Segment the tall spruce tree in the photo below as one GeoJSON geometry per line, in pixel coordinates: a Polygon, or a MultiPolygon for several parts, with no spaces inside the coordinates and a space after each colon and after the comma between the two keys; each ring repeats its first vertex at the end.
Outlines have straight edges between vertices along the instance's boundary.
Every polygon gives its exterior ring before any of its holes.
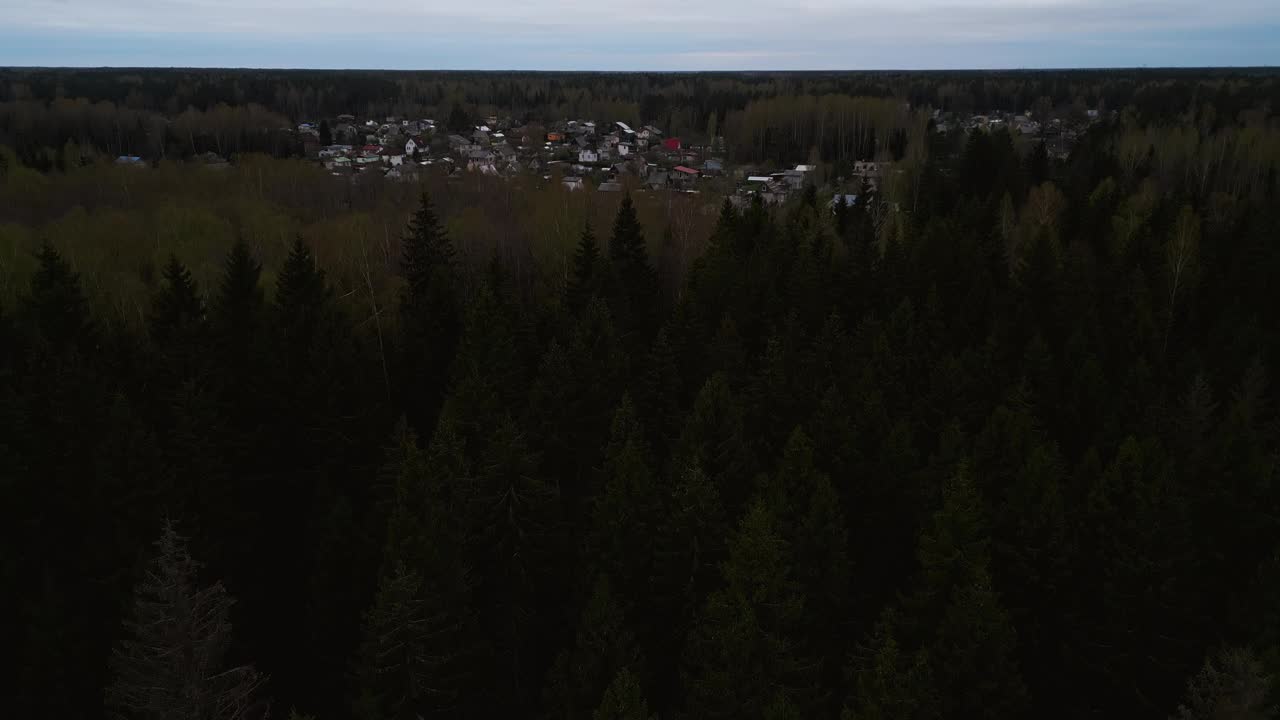
{"type": "Polygon", "coordinates": [[[429,197],[424,193],[403,237],[401,267],[406,283],[400,298],[401,341],[402,351],[400,360],[405,410],[412,426],[427,437],[435,424],[462,329],[461,301],[456,275],[454,246],[438,219],[429,197]]]}
{"type": "Polygon", "coordinates": [[[599,247],[589,222],[584,228],[574,253],[572,270],[566,289],[566,304],[571,314],[576,314],[586,307],[589,301],[600,292],[603,286],[604,269],[599,247]]]}
{"type": "Polygon", "coordinates": [[[764,718],[763,710],[780,696],[793,703],[802,698],[806,705],[814,699],[806,693],[817,679],[814,666],[800,657],[798,625],[804,610],[804,596],[792,576],[791,549],[777,529],[775,516],[764,500],[757,500],[748,508],[730,544],[729,555],[721,570],[724,587],[709,596],[693,629],[682,659],[687,693],[686,710],[692,716],[708,718],[764,718]]]}
{"type": "Polygon", "coordinates": [[[255,696],[265,679],[250,666],[227,667],[226,657],[231,641],[230,609],[233,602],[220,583],[205,587],[198,585],[197,564],[188,554],[185,537],[179,536],[171,523],[166,522],[157,546],[157,554],[136,592],[131,617],[126,623],[127,635],[113,652],[111,663],[114,679],[107,693],[107,703],[115,717],[169,720],[196,718],[203,720],[238,720],[265,716],[265,708],[255,696]]]}
{"type": "Polygon", "coordinates": [[[623,199],[615,219],[608,250],[611,288],[609,294],[610,304],[625,345],[640,352],[647,344],[656,325],[658,297],[657,277],[650,263],[646,242],[630,194],[626,194],[623,199]]]}
{"type": "Polygon", "coordinates": [[[592,716],[592,720],[652,720],[647,704],[644,698],[640,684],[634,673],[624,668],[613,679],[592,716]]]}

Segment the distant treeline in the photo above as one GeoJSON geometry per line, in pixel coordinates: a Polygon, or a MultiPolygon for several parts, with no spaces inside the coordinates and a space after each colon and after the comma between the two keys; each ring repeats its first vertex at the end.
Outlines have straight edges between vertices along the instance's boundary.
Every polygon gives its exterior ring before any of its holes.
{"type": "MultiPolygon", "coordinates": [[[[284,155],[297,150],[277,131],[294,123],[349,113],[372,117],[399,116],[449,118],[457,110],[477,121],[493,113],[520,122],[546,122],[575,117],[657,124],[669,134],[698,137],[724,133],[732,155],[741,160],[794,160],[815,148],[822,158],[836,161],[850,151],[850,142],[788,135],[795,125],[816,125],[814,110],[826,103],[882,101],[895,107],[932,108],[963,113],[1047,108],[1062,111],[1129,108],[1142,124],[1161,123],[1207,104],[1216,110],[1215,128],[1233,123],[1248,108],[1280,106],[1280,76],[1272,69],[968,72],[536,73],[155,69],[10,69],[0,71],[0,144],[49,149],[52,166],[54,150],[71,141],[107,152],[158,156],[212,151],[224,154],[252,151],[284,155]],[[789,136],[788,142],[768,141],[765,136],[789,136]]],[[[904,120],[881,130],[902,132],[908,123],[904,120]]],[[[859,155],[875,154],[859,147],[859,155]]]]}

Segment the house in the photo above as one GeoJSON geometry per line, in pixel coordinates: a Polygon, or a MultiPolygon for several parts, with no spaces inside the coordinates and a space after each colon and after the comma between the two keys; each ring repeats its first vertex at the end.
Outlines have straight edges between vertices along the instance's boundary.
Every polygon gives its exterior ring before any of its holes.
{"type": "Polygon", "coordinates": [[[631,151],[631,145],[624,143],[619,143],[616,148],[617,152],[619,156],[624,157],[630,155],[631,151]]]}
{"type": "Polygon", "coordinates": [[[624,134],[629,135],[635,135],[635,131],[625,123],[618,120],[615,124],[621,129],[624,134]]]}
{"type": "Polygon", "coordinates": [[[793,190],[799,190],[805,183],[806,173],[794,169],[782,172],[780,180],[793,190]]]}
{"type": "Polygon", "coordinates": [[[419,147],[417,142],[414,138],[410,137],[406,142],[404,147],[405,155],[413,156],[419,147]]]}
{"type": "Polygon", "coordinates": [[[746,181],[749,183],[768,183],[772,181],[772,178],[769,176],[763,176],[758,175],[747,177],[746,181]]]}
{"type": "Polygon", "coordinates": [[[623,186],[617,182],[604,182],[597,189],[598,192],[620,192],[623,190],[623,186]]]}
{"type": "Polygon", "coordinates": [[[655,190],[665,188],[668,184],[669,176],[666,171],[657,170],[650,173],[647,179],[646,183],[650,188],[655,190]]]}
{"type": "Polygon", "coordinates": [[[136,166],[143,166],[145,161],[139,156],[133,156],[123,155],[116,158],[115,164],[119,165],[136,166]]]}
{"type": "Polygon", "coordinates": [[[662,141],[662,148],[669,151],[679,151],[681,148],[681,142],[679,138],[667,138],[662,141]]]}
{"type": "Polygon", "coordinates": [[[583,163],[594,163],[599,161],[599,154],[594,150],[583,148],[585,149],[580,150],[578,156],[578,162],[583,163]]]}
{"type": "Polygon", "coordinates": [[[367,157],[379,155],[382,151],[382,147],[379,145],[373,144],[369,144],[361,147],[361,154],[367,157]]]}
{"type": "Polygon", "coordinates": [[[673,168],[674,172],[679,173],[687,177],[696,177],[700,174],[698,170],[681,165],[680,165],[673,168]]]}
{"type": "Polygon", "coordinates": [[[383,158],[391,167],[399,167],[404,163],[405,157],[404,155],[388,155],[383,158]]]}
{"type": "Polygon", "coordinates": [[[562,185],[566,188],[572,191],[581,190],[584,188],[582,178],[578,177],[567,177],[562,179],[562,185]]]}
{"type": "Polygon", "coordinates": [[[786,186],[777,184],[770,184],[765,189],[760,192],[760,197],[765,204],[772,205],[779,205],[785,202],[787,195],[786,186]]]}
{"type": "Polygon", "coordinates": [[[713,158],[709,158],[703,163],[702,170],[703,174],[711,174],[718,175],[723,173],[724,169],[722,160],[713,158]]]}

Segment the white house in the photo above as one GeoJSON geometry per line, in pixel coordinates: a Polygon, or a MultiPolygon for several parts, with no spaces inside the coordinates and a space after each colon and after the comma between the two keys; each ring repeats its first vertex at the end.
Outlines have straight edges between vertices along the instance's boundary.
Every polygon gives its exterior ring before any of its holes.
{"type": "Polygon", "coordinates": [[[599,156],[596,151],[589,149],[583,149],[579,151],[578,160],[581,163],[593,163],[598,162],[599,156]]]}
{"type": "Polygon", "coordinates": [[[629,155],[631,151],[630,145],[624,143],[620,143],[617,147],[617,151],[620,156],[625,157],[629,155]]]}
{"type": "Polygon", "coordinates": [[[405,155],[412,156],[418,148],[416,141],[412,138],[409,138],[405,144],[405,155]]]}

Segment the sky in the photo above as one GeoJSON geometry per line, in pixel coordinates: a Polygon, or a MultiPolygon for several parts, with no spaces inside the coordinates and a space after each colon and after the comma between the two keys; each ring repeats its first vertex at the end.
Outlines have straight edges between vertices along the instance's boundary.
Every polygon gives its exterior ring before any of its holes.
{"type": "Polygon", "coordinates": [[[1280,0],[751,0],[455,0],[446,4],[435,0],[0,0],[0,66],[105,66],[533,70],[764,70],[1242,66],[1280,65],[1280,0]]]}

